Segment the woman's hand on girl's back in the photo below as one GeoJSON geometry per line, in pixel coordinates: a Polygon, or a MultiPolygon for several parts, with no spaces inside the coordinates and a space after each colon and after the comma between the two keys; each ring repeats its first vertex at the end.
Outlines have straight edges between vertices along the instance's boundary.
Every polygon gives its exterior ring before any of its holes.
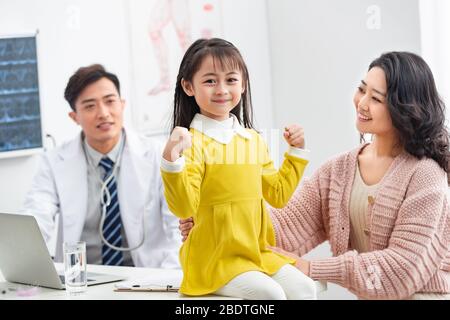
{"type": "Polygon", "coordinates": [[[192,217],[185,219],[180,219],[179,222],[179,230],[181,231],[182,239],[183,243],[186,240],[190,232],[190,231],[194,225],[194,222],[192,217]]]}

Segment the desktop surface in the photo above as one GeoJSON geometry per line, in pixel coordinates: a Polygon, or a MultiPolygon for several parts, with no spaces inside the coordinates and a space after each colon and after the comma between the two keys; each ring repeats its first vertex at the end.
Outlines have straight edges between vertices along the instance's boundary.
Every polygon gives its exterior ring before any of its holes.
{"type": "MultiPolygon", "coordinates": [[[[185,296],[176,292],[114,292],[115,286],[118,282],[88,286],[86,292],[82,294],[74,296],[70,295],[64,290],[52,289],[40,287],[33,287],[21,284],[6,282],[0,272],[0,299],[38,300],[172,300],[187,299],[185,300],[200,299],[229,300],[234,298],[212,295],[197,297],[185,296]]],[[[144,278],[150,274],[154,276],[161,275],[161,277],[166,277],[172,273],[175,275],[179,270],[147,268],[106,266],[100,265],[89,265],[88,263],[87,268],[88,272],[99,273],[124,276],[126,281],[135,279],[144,278]]],[[[63,270],[63,263],[55,263],[57,270],[63,270]]]]}

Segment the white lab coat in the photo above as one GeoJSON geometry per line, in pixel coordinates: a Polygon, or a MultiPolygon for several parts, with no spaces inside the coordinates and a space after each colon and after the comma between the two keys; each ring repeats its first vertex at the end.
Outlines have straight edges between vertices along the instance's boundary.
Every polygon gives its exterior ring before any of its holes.
{"type": "MultiPolygon", "coordinates": [[[[138,249],[131,251],[132,259],[136,267],[179,268],[178,250],[181,245],[181,236],[178,229],[178,220],[168,209],[164,198],[162,181],[160,175],[161,144],[154,139],[137,136],[127,129],[118,182],[119,199],[122,221],[129,247],[133,247],[139,244],[143,230],[143,215],[145,211],[145,243],[138,249]]],[[[77,138],[49,152],[43,154],[36,174],[32,183],[31,189],[27,194],[22,212],[26,214],[31,214],[35,216],[46,241],[49,240],[54,231],[56,214],[60,214],[56,245],[55,261],[62,261],[62,242],[67,241],[79,241],[84,226],[88,199],[87,165],[80,134],[77,138]]]]}

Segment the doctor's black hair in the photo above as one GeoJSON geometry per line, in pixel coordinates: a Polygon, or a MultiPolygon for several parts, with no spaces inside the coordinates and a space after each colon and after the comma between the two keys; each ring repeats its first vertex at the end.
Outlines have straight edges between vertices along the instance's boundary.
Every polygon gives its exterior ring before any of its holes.
{"type": "Polygon", "coordinates": [[[75,108],[76,101],[84,89],[89,85],[103,78],[106,78],[112,82],[115,86],[120,97],[120,83],[116,75],[111,73],[107,72],[103,66],[99,64],[94,64],[89,66],[79,68],[70,78],[65,90],[64,96],[73,111],[76,111],[76,106],[75,108]]]}

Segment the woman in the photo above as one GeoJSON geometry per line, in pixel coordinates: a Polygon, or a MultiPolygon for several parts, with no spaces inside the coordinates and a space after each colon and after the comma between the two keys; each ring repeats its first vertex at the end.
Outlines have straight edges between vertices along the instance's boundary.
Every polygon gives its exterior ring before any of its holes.
{"type": "MultiPolygon", "coordinates": [[[[357,118],[357,127],[361,135],[372,134],[372,142],[363,144],[354,150],[329,160],[301,186],[284,209],[272,209],[271,214],[276,233],[277,247],[272,249],[298,259],[296,266],[312,279],[336,283],[346,288],[360,298],[369,299],[448,298],[450,290],[450,227],[447,178],[449,154],[448,132],[445,127],[445,108],[437,92],[432,74],[424,60],[415,54],[404,52],[389,52],[373,61],[365,78],[357,89],[354,99],[357,118]],[[334,257],[319,260],[307,261],[300,257],[328,239],[334,257]]],[[[191,222],[186,222],[181,227],[185,234],[191,222]]]]}

